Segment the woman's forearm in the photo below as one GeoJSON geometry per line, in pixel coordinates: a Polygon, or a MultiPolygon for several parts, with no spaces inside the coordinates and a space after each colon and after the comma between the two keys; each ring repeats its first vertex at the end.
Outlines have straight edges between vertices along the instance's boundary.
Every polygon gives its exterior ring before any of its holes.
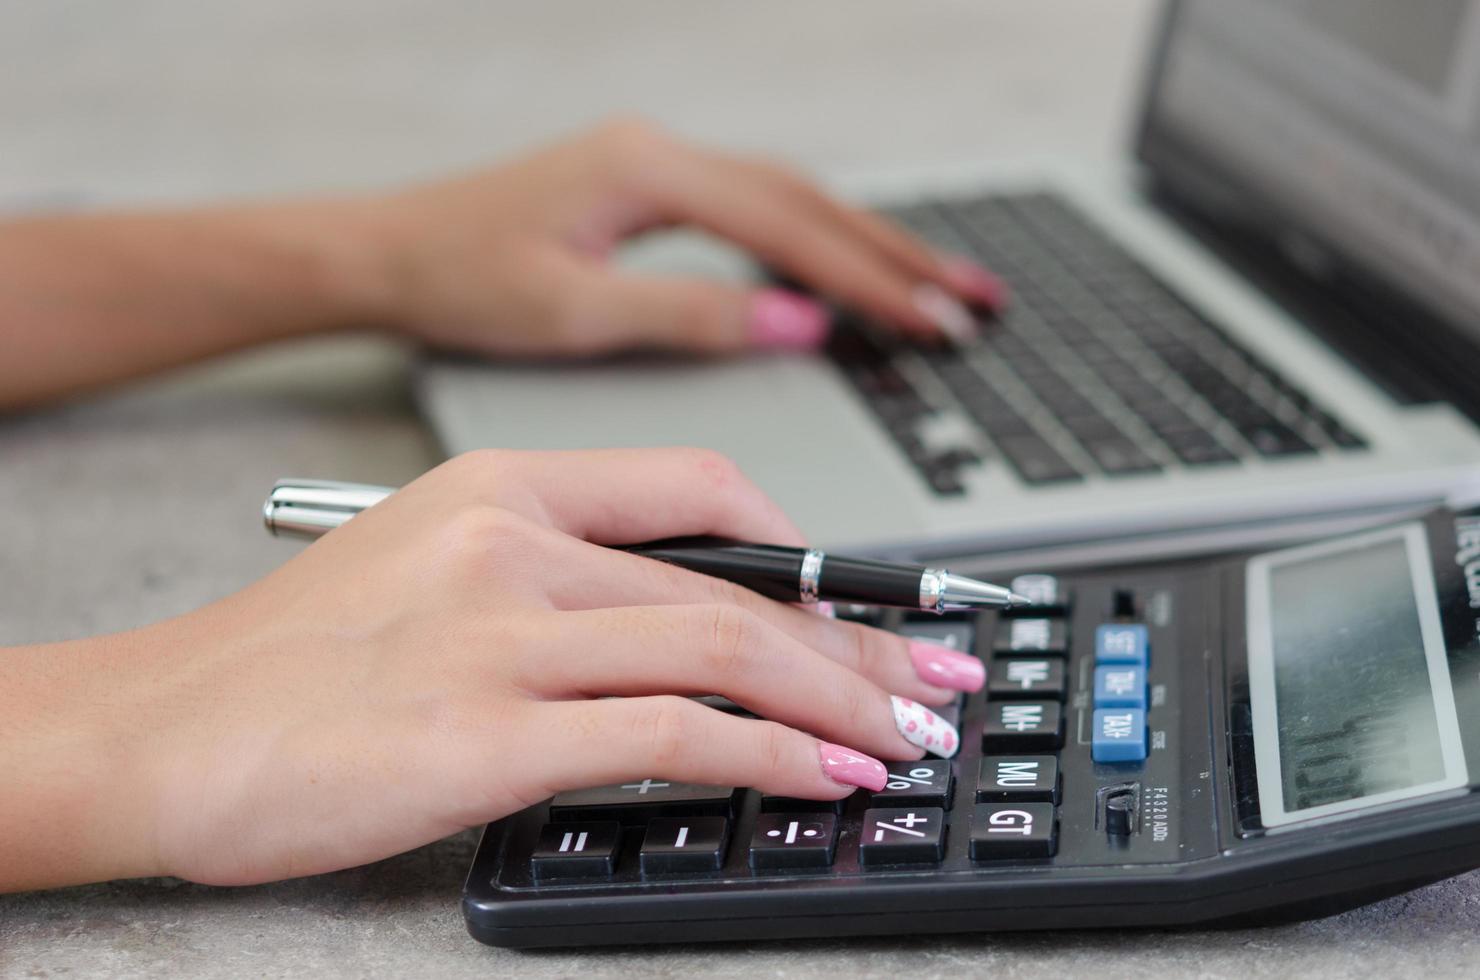
{"type": "Polygon", "coordinates": [[[0,893],[159,873],[151,842],[155,823],[151,741],[148,699],[137,697],[151,676],[151,646],[160,641],[152,629],[80,641],[0,650],[0,893]]]}
{"type": "Polygon", "coordinates": [[[371,325],[380,316],[377,297],[381,287],[374,235],[364,210],[344,201],[150,213],[119,213],[23,219],[0,223],[0,409],[27,405],[265,341],[345,327],[371,325]]]}

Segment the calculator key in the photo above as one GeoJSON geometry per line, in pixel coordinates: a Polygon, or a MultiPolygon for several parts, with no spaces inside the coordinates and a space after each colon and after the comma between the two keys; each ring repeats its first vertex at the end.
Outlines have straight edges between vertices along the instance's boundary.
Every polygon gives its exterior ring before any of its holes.
{"type": "Polygon", "coordinates": [[[879,607],[850,603],[834,603],[835,615],[837,619],[861,623],[868,625],[877,625],[882,617],[882,611],[879,607]]]}
{"type": "Polygon", "coordinates": [[[1042,700],[1047,699],[1064,700],[1067,683],[1063,659],[1049,657],[1039,658],[999,657],[992,662],[988,673],[987,690],[991,699],[1042,700]]]}
{"type": "Polygon", "coordinates": [[[1148,753],[1146,717],[1144,711],[1139,709],[1101,709],[1093,711],[1092,730],[1092,760],[1099,763],[1139,762],[1145,759],[1148,753]]]}
{"type": "Polygon", "coordinates": [[[970,654],[973,650],[975,628],[972,623],[963,621],[947,622],[906,622],[898,631],[907,638],[913,640],[918,640],[946,647],[959,652],[970,654]]]}
{"type": "Polygon", "coordinates": [[[659,818],[648,823],[639,854],[640,867],[643,874],[716,871],[721,867],[728,835],[728,821],[721,817],[659,818]]]}
{"type": "Polygon", "coordinates": [[[976,792],[976,802],[1040,802],[1055,803],[1059,802],[1060,780],[1057,757],[1049,755],[1036,756],[985,756],[980,760],[979,779],[976,792]]]}
{"type": "Polygon", "coordinates": [[[1145,669],[1139,666],[1123,666],[1112,665],[1096,667],[1094,674],[1093,702],[1096,708],[1138,708],[1144,710],[1147,706],[1147,679],[1145,669]]]}
{"type": "Polygon", "coordinates": [[[620,825],[614,821],[553,823],[543,826],[531,858],[531,871],[536,878],[543,879],[567,877],[605,877],[612,873],[620,839],[620,825]]]}
{"type": "Polygon", "coordinates": [[[1038,653],[1064,655],[1067,650],[1067,631],[1063,620],[1043,618],[1008,618],[1001,621],[994,645],[995,652],[1002,654],[1033,654],[1038,653]]]}
{"type": "Polygon", "coordinates": [[[1149,647],[1147,629],[1144,624],[1102,624],[1096,628],[1095,641],[1095,660],[1098,665],[1135,665],[1146,667],[1149,661],[1149,647]]]}
{"type": "Polygon", "coordinates": [[[1055,576],[1046,574],[1024,574],[1012,579],[1009,587],[1011,591],[1030,600],[1030,607],[1010,611],[1007,615],[1034,617],[1065,613],[1069,605],[1069,591],[1067,585],[1055,576]]]}
{"type": "Polygon", "coordinates": [[[795,812],[822,811],[841,812],[848,798],[828,801],[811,800],[793,797],[762,795],[760,806],[761,812],[795,812]]]}
{"type": "Polygon", "coordinates": [[[944,809],[930,807],[871,808],[865,812],[860,835],[860,864],[869,865],[940,862],[944,850],[944,809]]]}
{"type": "Polygon", "coordinates": [[[762,814],[757,818],[750,845],[748,858],[751,868],[758,869],[825,868],[830,866],[834,858],[837,816],[831,813],[793,813],[762,814]]]}
{"type": "Polygon", "coordinates": [[[944,721],[959,731],[962,713],[964,709],[965,696],[961,696],[949,704],[935,708],[935,713],[944,721]]]}
{"type": "Polygon", "coordinates": [[[1027,752],[1058,749],[1064,742],[1064,723],[1060,705],[1056,702],[1006,702],[988,702],[983,729],[983,751],[989,753],[1027,752]]]}
{"type": "Polygon", "coordinates": [[[682,783],[649,778],[624,784],[564,792],[556,795],[550,805],[550,818],[571,820],[600,818],[617,819],[628,824],[640,824],[653,817],[673,814],[729,816],[732,811],[736,788],[682,783]]]}
{"type": "Polygon", "coordinates": [[[973,861],[1051,857],[1057,850],[1057,822],[1053,805],[1048,803],[985,803],[974,806],[970,830],[969,853],[973,861]]]}
{"type": "Polygon", "coordinates": [[[927,806],[946,807],[950,805],[953,785],[952,767],[949,760],[922,760],[914,762],[899,762],[887,764],[888,773],[885,789],[871,793],[871,802],[883,806],[927,806]]]}

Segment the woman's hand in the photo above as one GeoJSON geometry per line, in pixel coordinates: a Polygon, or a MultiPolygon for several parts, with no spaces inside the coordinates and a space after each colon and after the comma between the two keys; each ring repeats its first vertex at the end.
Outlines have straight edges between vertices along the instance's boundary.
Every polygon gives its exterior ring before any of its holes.
{"type": "Polygon", "coordinates": [[[823,304],[797,293],[693,280],[643,277],[614,270],[604,261],[616,243],[651,228],[688,223],[727,238],[814,290],[922,338],[970,335],[976,328],[962,301],[993,307],[1003,291],[992,275],[966,261],[942,257],[876,216],[837,204],[801,178],[769,164],[698,150],[637,123],[623,122],[477,175],[393,193],[168,211],[106,212],[0,221],[0,410],[38,402],[262,342],[344,329],[381,327],[444,346],[495,354],[581,355],[647,345],[711,352],[755,347],[813,348],[826,338],[829,314],[823,304]]]}
{"type": "Polygon", "coordinates": [[[950,756],[958,734],[924,707],[981,687],[984,671],[974,658],[767,599],[716,579],[597,545],[706,533],[788,544],[802,543],[796,528],[724,458],[694,449],[577,453],[476,453],[446,463],[315,543],[260,583],[192,614],[121,636],[0,653],[0,758],[9,760],[0,801],[0,890],[136,875],[170,874],[211,883],[247,883],[321,872],[372,861],[521,809],[561,790],[647,778],[754,787],[774,794],[824,800],[884,784],[883,759],[918,759],[923,747],[950,756]],[[681,696],[720,693],[770,721],[737,718],[681,696]]]}
{"type": "Polygon", "coordinates": [[[821,293],[921,338],[969,336],[976,328],[963,303],[992,308],[1001,303],[1004,289],[994,276],[965,259],[940,255],[876,215],[840,204],[803,178],[773,164],[697,149],[638,122],[622,121],[486,172],[362,203],[386,260],[384,319],[438,345],[511,354],[585,354],[643,345],[709,351],[762,347],[812,348],[826,338],[828,313],[822,304],[792,292],[694,280],[643,277],[611,268],[606,257],[621,240],[664,226],[693,225],[730,240],[774,268],[821,293]]]}

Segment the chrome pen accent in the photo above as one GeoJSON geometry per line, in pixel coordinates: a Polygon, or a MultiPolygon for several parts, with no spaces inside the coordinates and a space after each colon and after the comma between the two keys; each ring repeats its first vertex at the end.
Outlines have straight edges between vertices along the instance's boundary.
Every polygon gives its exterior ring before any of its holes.
{"type": "Polygon", "coordinates": [[[820,581],[825,555],[823,551],[809,548],[803,557],[799,574],[799,593],[801,603],[812,604],[818,602],[820,581]]]}
{"type": "Polygon", "coordinates": [[[274,535],[289,534],[305,537],[318,537],[339,526],[363,510],[369,508],[394,492],[394,488],[374,485],[294,478],[278,480],[264,502],[263,517],[267,530],[274,535]]]}

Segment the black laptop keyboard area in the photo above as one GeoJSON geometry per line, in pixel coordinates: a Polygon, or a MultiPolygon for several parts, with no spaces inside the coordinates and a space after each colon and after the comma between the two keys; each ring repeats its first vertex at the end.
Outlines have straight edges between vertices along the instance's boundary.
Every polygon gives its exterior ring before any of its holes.
{"type": "Polygon", "coordinates": [[[964,469],[982,464],[982,437],[1027,485],[1070,483],[1094,475],[1134,478],[1180,468],[1235,467],[1248,460],[1294,458],[1363,450],[1368,442],[1347,424],[1196,310],[1064,199],[1045,192],[936,201],[892,209],[888,214],[938,246],[974,257],[1006,280],[1012,293],[1011,305],[999,319],[984,321],[980,343],[924,350],[853,319],[844,320],[831,343],[830,354],[894,440],[936,493],[946,497],[965,493],[964,469]]]}

